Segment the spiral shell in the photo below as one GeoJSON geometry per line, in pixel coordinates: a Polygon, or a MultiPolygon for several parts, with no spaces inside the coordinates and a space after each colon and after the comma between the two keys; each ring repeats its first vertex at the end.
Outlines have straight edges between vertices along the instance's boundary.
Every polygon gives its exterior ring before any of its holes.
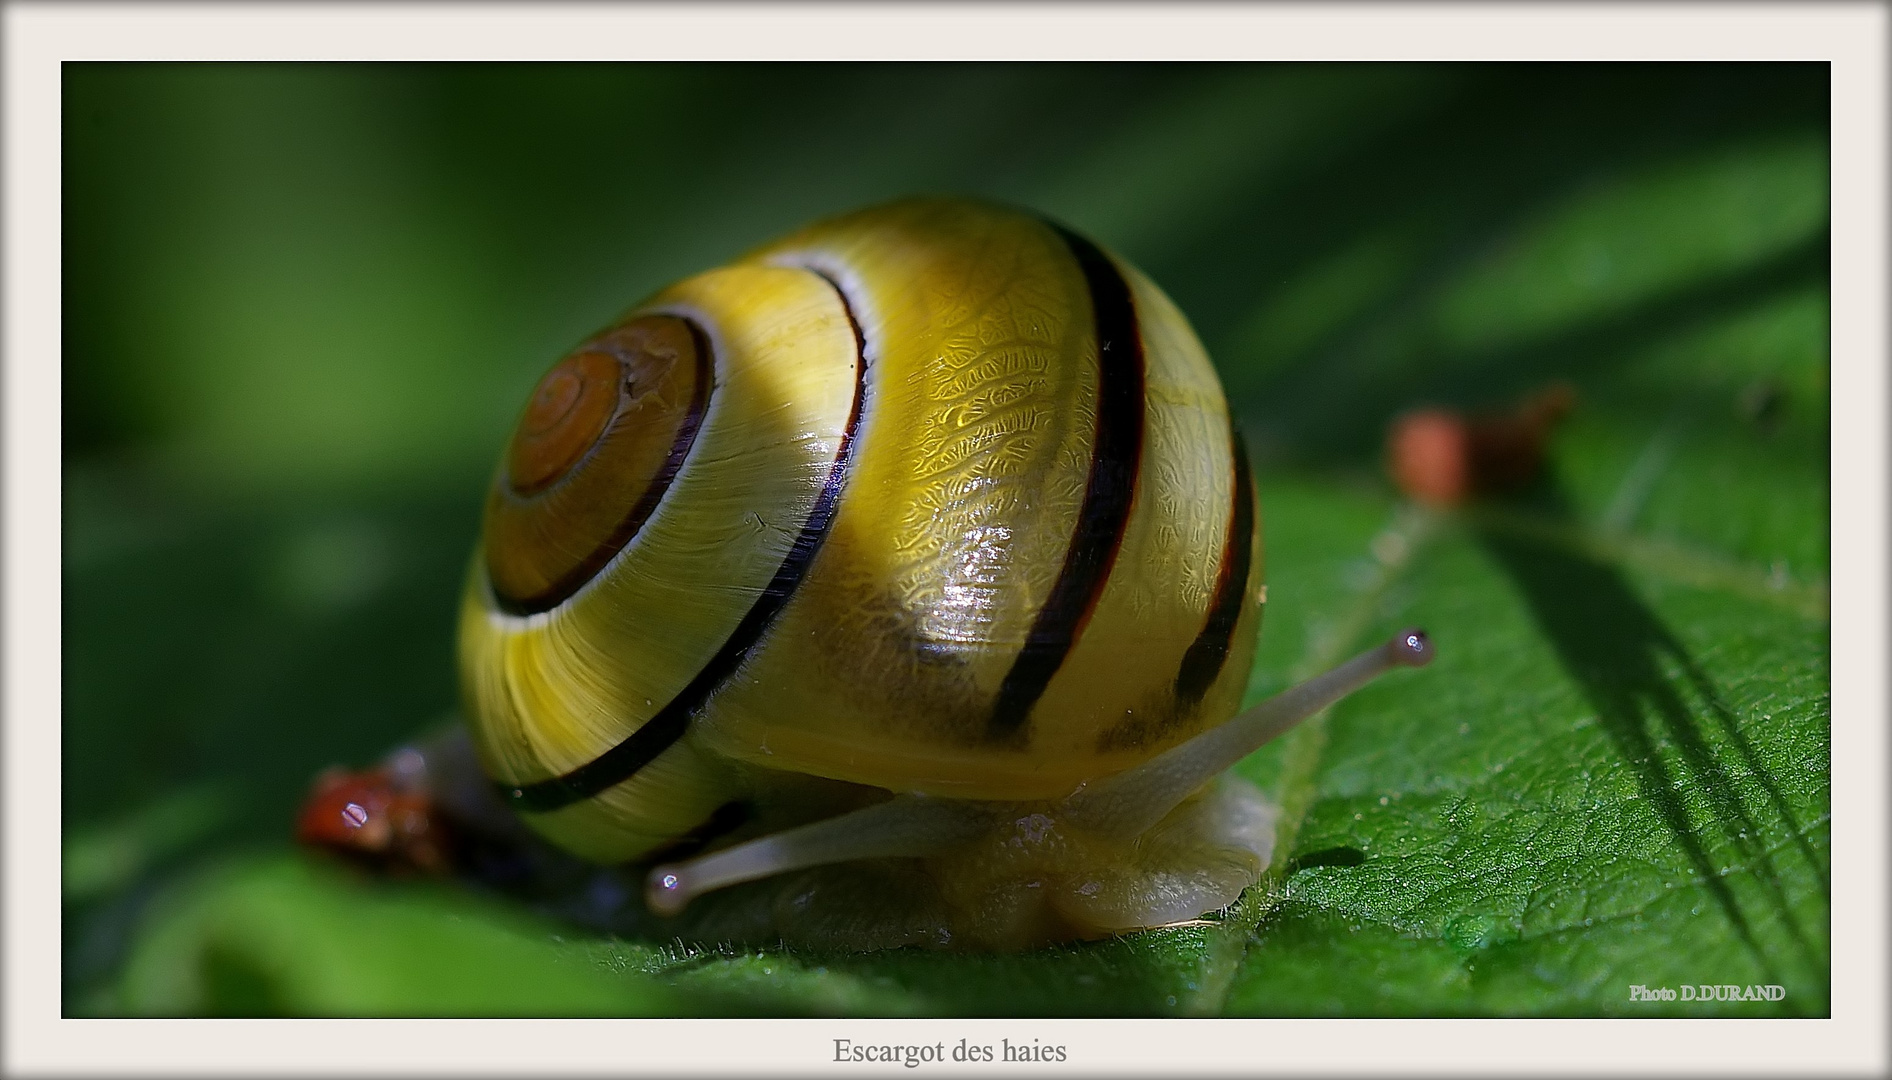
{"type": "Polygon", "coordinates": [[[487,773],[534,828],[568,849],[601,862],[634,858],[700,829],[765,775],[803,776],[958,799],[1049,799],[1131,766],[1232,715],[1245,687],[1261,611],[1262,565],[1254,490],[1216,374],[1182,314],[1145,276],[1071,231],[1011,209],[945,199],[902,202],[830,219],[655,294],[561,360],[540,383],[498,468],[462,605],[459,656],[472,740],[487,773]]]}

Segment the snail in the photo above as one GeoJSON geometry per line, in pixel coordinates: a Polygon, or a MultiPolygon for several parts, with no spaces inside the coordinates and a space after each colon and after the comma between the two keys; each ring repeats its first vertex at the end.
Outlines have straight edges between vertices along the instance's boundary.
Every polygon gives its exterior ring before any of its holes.
{"type": "Polygon", "coordinates": [[[655,294],[558,361],[535,387],[496,471],[461,604],[458,657],[471,751],[493,797],[559,851],[643,875],[643,901],[660,921],[731,896],[783,936],[859,947],[912,942],[1007,949],[1169,925],[1224,908],[1263,875],[1274,845],[1274,808],[1228,768],[1262,744],[1381,672],[1430,659],[1426,636],[1412,630],[1240,715],[1265,597],[1256,489],[1216,373],[1184,316],[1143,274],[1067,228],[1010,208],[957,199],[914,199],[831,218],[655,294]]]}

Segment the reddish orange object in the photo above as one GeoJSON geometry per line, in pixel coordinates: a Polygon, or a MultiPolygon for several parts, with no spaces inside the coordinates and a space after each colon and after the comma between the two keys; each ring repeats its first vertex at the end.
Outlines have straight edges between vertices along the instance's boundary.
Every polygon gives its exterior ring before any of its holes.
{"type": "Polygon", "coordinates": [[[449,868],[447,832],[433,811],[432,800],[423,792],[403,788],[385,768],[353,773],[334,768],[317,778],[314,789],[297,818],[297,840],[303,844],[330,849],[390,868],[409,867],[430,872],[443,872],[449,868]]]}
{"type": "Polygon", "coordinates": [[[1480,496],[1500,494],[1526,485],[1542,467],[1544,445],[1553,426],[1574,405],[1575,393],[1569,385],[1558,382],[1506,414],[1468,416],[1445,409],[1420,409],[1399,416],[1390,427],[1388,442],[1390,472],[1402,492],[1416,501],[1438,507],[1458,506],[1480,496]]]}

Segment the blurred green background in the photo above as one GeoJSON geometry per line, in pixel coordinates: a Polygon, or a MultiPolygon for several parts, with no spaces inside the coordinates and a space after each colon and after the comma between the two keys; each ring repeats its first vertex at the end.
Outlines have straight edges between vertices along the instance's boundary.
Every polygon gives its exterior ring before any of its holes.
{"type": "Polygon", "coordinates": [[[67,1013],[1062,1012],[1164,1014],[1649,1014],[1625,1000],[1629,982],[1773,982],[1791,988],[1779,1006],[1664,1007],[1680,1016],[1827,1012],[1827,75],[1825,65],[160,65],[67,63],[64,78],[64,1000],[67,1013]],[[453,712],[452,618],[488,472],[530,386],[565,349],[643,295],[820,215],[920,191],[977,193],[1039,209],[1142,266],[1187,312],[1223,374],[1264,488],[1271,604],[1251,695],[1272,691],[1403,621],[1425,621],[1441,642],[1438,666],[1365,693],[1243,767],[1287,808],[1283,850],[1269,879],[1217,924],[1020,957],[824,957],[601,938],[452,885],[374,882],[289,851],[292,815],[315,770],[368,760],[453,712]],[[1381,475],[1385,423],[1414,403],[1499,408],[1556,377],[1579,391],[1544,480],[1521,499],[1443,518],[1404,506],[1381,475]]]}

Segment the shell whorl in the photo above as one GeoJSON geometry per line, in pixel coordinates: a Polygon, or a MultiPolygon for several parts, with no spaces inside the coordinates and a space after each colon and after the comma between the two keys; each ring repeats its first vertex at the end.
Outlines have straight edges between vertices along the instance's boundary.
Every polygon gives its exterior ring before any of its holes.
{"type": "Polygon", "coordinates": [[[711,386],[709,347],[703,331],[682,318],[658,315],[628,320],[581,345],[544,376],[532,396],[489,495],[483,541],[495,604],[517,615],[555,608],[593,578],[637,532],[669,487],[696,439],[711,386]]]}

